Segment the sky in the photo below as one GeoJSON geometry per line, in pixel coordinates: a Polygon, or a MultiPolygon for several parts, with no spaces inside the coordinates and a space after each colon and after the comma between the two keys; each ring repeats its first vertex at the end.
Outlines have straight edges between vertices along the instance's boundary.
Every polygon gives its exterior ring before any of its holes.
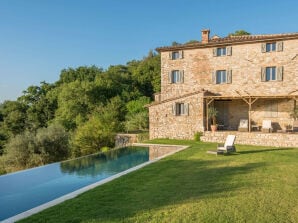
{"type": "Polygon", "coordinates": [[[158,47],[171,45],[174,41],[184,43],[190,40],[201,40],[201,30],[207,28],[211,30],[211,36],[216,35],[223,37],[234,31],[242,29],[254,34],[269,34],[298,32],[298,0],[251,0],[247,1],[233,0],[84,0],[0,0],[0,103],[6,100],[16,100],[30,85],[40,85],[40,82],[54,83],[58,80],[62,69],[93,65],[106,69],[111,65],[125,64],[129,61],[142,59],[150,51],[158,47]]]}

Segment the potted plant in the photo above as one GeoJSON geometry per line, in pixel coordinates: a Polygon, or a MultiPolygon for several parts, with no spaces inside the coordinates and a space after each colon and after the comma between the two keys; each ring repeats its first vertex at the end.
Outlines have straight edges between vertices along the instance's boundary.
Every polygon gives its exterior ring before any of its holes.
{"type": "Polygon", "coordinates": [[[214,107],[210,107],[209,109],[208,107],[208,115],[211,120],[211,128],[212,132],[216,131],[217,129],[216,118],[218,114],[218,110],[214,107]]]}
{"type": "Polygon", "coordinates": [[[295,120],[297,120],[298,118],[298,108],[296,108],[290,113],[290,117],[294,119],[295,120]]]}

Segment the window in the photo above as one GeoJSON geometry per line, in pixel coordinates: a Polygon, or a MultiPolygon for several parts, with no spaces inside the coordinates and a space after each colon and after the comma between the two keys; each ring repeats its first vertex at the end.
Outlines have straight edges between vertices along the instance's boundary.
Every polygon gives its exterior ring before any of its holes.
{"type": "Polygon", "coordinates": [[[276,67],[266,67],[266,81],[271,81],[276,80],[276,67]]]}
{"type": "Polygon", "coordinates": [[[175,116],[188,115],[189,105],[190,104],[184,103],[175,103],[173,106],[173,113],[175,116]]]}
{"type": "Polygon", "coordinates": [[[216,71],[216,84],[226,83],[226,78],[227,80],[226,75],[226,70],[220,70],[216,71]]]}
{"type": "Polygon", "coordinates": [[[261,47],[261,51],[264,53],[269,52],[279,51],[277,52],[283,51],[283,42],[273,42],[269,43],[262,43],[261,47]]]}
{"type": "Polygon", "coordinates": [[[214,71],[212,77],[212,82],[213,84],[217,84],[232,83],[232,70],[216,70],[218,71],[214,71]]]}
{"type": "Polygon", "coordinates": [[[273,101],[270,101],[265,104],[265,108],[264,117],[267,118],[271,118],[278,117],[278,103],[273,101]]]}
{"type": "Polygon", "coordinates": [[[261,73],[261,81],[265,82],[274,81],[282,81],[283,79],[283,66],[275,67],[277,66],[273,66],[271,67],[263,67],[261,73]]]}
{"type": "Polygon", "coordinates": [[[231,56],[232,54],[232,47],[230,46],[226,46],[228,47],[213,48],[213,56],[231,56]]]}
{"type": "Polygon", "coordinates": [[[169,53],[169,58],[172,60],[182,59],[183,57],[183,51],[174,51],[169,53]]]}
{"type": "Polygon", "coordinates": [[[169,83],[183,83],[184,79],[184,72],[179,70],[174,70],[170,72],[169,75],[169,83]]]}
{"type": "Polygon", "coordinates": [[[179,59],[179,52],[172,52],[172,59],[174,60],[179,59]]]}
{"type": "Polygon", "coordinates": [[[222,48],[217,48],[217,56],[225,56],[226,54],[226,47],[222,48]]]}
{"type": "Polygon", "coordinates": [[[276,42],[272,43],[266,43],[266,52],[275,51],[276,51],[276,42]]]}

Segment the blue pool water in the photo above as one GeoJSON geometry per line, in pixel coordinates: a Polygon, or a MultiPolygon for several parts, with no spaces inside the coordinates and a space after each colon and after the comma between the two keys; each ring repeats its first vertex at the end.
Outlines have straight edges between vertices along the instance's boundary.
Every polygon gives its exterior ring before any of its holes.
{"type": "Polygon", "coordinates": [[[57,198],[86,186],[104,179],[123,171],[143,163],[149,161],[149,148],[143,147],[128,147],[123,149],[114,150],[104,153],[84,157],[77,159],[48,165],[14,173],[0,176],[0,221],[18,214],[50,201],[57,198]]]}

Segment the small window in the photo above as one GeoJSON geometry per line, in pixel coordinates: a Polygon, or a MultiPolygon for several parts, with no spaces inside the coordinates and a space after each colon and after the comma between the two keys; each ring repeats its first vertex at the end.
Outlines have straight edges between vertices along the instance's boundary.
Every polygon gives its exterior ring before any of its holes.
{"type": "Polygon", "coordinates": [[[262,43],[261,47],[261,51],[264,53],[269,52],[275,52],[275,51],[279,52],[283,51],[283,43],[282,41],[280,42],[276,42],[266,43],[262,43]]]}
{"type": "Polygon", "coordinates": [[[173,106],[173,114],[177,116],[186,115],[188,115],[188,109],[189,105],[186,103],[175,103],[173,106]]]}
{"type": "Polygon", "coordinates": [[[228,82],[227,81],[227,79],[226,70],[220,70],[216,71],[216,84],[220,84],[228,82]]]}
{"type": "Polygon", "coordinates": [[[272,43],[266,43],[266,52],[276,51],[276,42],[272,43]]]}
{"type": "Polygon", "coordinates": [[[169,83],[183,83],[184,79],[184,72],[179,70],[174,70],[170,72],[169,75],[169,83]]]}
{"type": "Polygon", "coordinates": [[[182,51],[177,51],[169,52],[169,58],[172,60],[176,60],[184,58],[183,57],[183,51],[181,50],[182,51]]]}
{"type": "Polygon", "coordinates": [[[276,67],[266,67],[266,81],[275,81],[276,79],[276,67]]]}
{"type": "Polygon", "coordinates": [[[213,48],[213,56],[217,57],[224,56],[231,56],[232,54],[232,46],[226,46],[228,47],[213,48]]]}
{"type": "Polygon", "coordinates": [[[172,59],[174,60],[179,59],[179,52],[177,51],[173,52],[172,53],[172,59]]]}
{"type": "Polygon", "coordinates": [[[217,48],[216,56],[225,56],[226,54],[226,47],[222,47],[224,48],[217,48]]]}

